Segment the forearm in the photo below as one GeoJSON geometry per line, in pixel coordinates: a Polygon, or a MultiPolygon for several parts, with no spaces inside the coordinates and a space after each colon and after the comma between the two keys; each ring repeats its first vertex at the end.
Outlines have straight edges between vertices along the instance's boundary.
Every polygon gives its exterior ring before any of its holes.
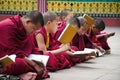
{"type": "Polygon", "coordinates": [[[61,52],[63,52],[63,50],[59,48],[59,49],[48,51],[45,52],[50,52],[56,55],[60,53],[61,52]]]}
{"type": "Polygon", "coordinates": [[[33,61],[26,57],[24,59],[30,66],[35,67],[36,65],[33,61]]]}

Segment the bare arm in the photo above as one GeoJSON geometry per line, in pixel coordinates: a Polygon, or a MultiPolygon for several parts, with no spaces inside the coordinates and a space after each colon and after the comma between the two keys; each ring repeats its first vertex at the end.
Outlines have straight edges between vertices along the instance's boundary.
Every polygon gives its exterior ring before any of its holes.
{"type": "Polygon", "coordinates": [[[105,50],[101,47],[96,44],[97,43],[92,43],[94,47],[101,51],[101,52],[105,52],[105,50]]]}
{"type": "Polygon", "coordinates": [[[44,52],[44,53],[49,52],[54,53],[52,54],[57,54],[63,51],[65,51],[70,47],[66,45],[65,46],[55,50],[49,51],[47,50],[44,40],[44,36],[43,38],[42,33],[41,35],[40,33],[36,35],[36,39],[38,46],[38,48],[44,52]]]}

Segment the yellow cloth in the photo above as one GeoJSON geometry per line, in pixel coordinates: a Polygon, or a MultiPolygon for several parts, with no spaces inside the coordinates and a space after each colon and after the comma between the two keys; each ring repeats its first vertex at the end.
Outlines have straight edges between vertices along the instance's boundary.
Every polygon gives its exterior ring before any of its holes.
{"type": "Polygon", "coordinates": [[[47,31],[47,35],[45,36],[47,36],[46,43],[46,48],[49,48],[50,38],[50,36],[48,32],[47,31]]]}

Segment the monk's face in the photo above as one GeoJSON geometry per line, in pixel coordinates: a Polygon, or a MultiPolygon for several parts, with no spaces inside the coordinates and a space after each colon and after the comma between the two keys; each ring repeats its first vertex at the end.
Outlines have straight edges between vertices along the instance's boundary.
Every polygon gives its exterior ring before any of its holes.
{"type": "Polygon", "coordinates": [[[67,16],[64,17],[64,22],[65,22],[71,18],[73,17],[73,13],[71,12],[69,12],[67,16]]]}
{"type": "Polygon", "coordinates": [[[52,21],[48,24],[49,32],[51,33],[55,33],[57,30],[58,24],[58,20],[56,19],[52,21]]]}
{"type": "Polygon", "coordinates": [[[96,25],[93,25],[93,27],[92,32],[95,34],[97,34],[101,31],[94,26],[96,25]]]}
{"type": "Polygon", "coordinates": [[[89,24],[85,23],[78,29],[78,34],[81,35],[85,34],[87,31],[88,25],[89,24]]]}
{"type": "Polygon", "coordinates": [[[42,24],[38,23],[35,24],[30,21],[28,21],[27,23],[26,21],[25,29],[28,35],[29,34],[33,32],[41,27],[41,25],[42,24]]]}

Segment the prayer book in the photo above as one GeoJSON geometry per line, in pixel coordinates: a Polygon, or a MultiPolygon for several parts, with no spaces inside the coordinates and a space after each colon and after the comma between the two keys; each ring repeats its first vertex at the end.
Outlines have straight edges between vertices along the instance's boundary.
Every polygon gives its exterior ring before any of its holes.
{"type": "Polygon", "coordinates": [[[77,29],[73,26],[69,24],[68,24],[63,31],[59,37],[58,40],[60,42],[63,44],[65,44],[70,43],[77,32],[77,29]]]}
{"type": "Polygon", "coordinates": [[[92,56],[97,56],[96,52],[97,54],[97,50],[95,49],[86,48],[82,51],[76,51],[72,54],[78,55],[79,54],[90,54],[92,56]]]}
{"type": "Polygon", "coordinates": [[[83,17],[84,18],[87,20],[89,26],[90,24],[90,26],[93,25],[95,22],[95,20],[91,17],[86,14],[84,14],[83,17]]]}
{"type": "Polygon", "coordinates": [[[82,51],[75,51],[73,54],[77,55],[82,54],[89,54],[91,56],[101,56],[105,53],[100,52],[98,49],[94,49],[86,48],[82,51]]]}
{"type": "Polygon", "coordinates": [[[5,67],[13,63],[14,62],[15,62],[16,55],[8,55],[10,56],[7,55],[5,56],[1,58],[0,57],[0,62],[3,67],[5,67]]]}
{"type": "Polygon", "coordinates": [[[28,57],[29,59],[39,61],[43,63],[44,65],[45,66],[46,66],[49,58],[49,56],[45,55],[40,55],[34,54],[30,54],[28,57]]]}

